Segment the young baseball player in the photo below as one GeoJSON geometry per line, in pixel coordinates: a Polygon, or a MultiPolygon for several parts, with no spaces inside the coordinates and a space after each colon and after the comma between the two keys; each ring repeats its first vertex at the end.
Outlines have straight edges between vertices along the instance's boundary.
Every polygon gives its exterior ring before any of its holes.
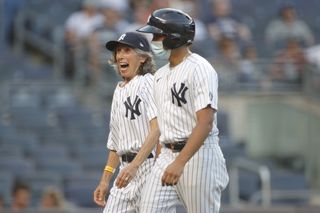
{"type": "MultiPolygon", "coordinates": [[[[154,79],[154,97],[157,108],[157,120],[161,134],[160,139],[162,146],[161,152],[155,163],[143,189],[141,197],[140,212],[146,213],[175,212],[175,205],[182,202],[186,208],[188,213],[219,213],[221,192],[226,186],[229,180],[224,159],[219,144],[216,114],[218,107],[218,80],[216,71],[205,59],[197,54],[190,52],[189,47],[194,39],[195,27],[194,21],[188,14],[174,9],[166,8],[154,11],[149,18],[147,25],[139,29],[140,32],[152,33],[158,37],[162,38],[160,45],[164,50],[170,52],[169,63],[158,70],[154,79]]],[[[137,162],[141,163],[149,155],[146,151],[149,147],[144,144],[137,156],[138,160],[133,161],[129,168],[137,162]]],[[[145,143],[153,144],[147,139],[145,143]]],[[[128,170],[127,174],[132,174],[128,170]]]]}
{"type": "Polygon", "coordinates": [[[156,122],[156,108],[152,94],[153,74],[155,70],[152,56],[150,46],[147,40],[143,35],[136,32],[128,32],[120,36],[117,41],[107,41],[106,48],[114,53],[111,61],[123,80],[119,82],[114,92],[112,103],[111,111],[110,130],[108,138],[107,147],[109,150],[109,156],[102,176],[99,184],[94,192],[94,201],[99,205],[104,206],[104,213],[125,212],[137,212],[142,186],[145,183],[146,177],[154,163],[154,152],[149,152],[146,159],[136,171],[134,176],[128,174],[118,177],[114,185],[111,189],[107,202],[105,200],[111,178],[120,163],[120,175],[122,169],[132,161],[149,133],[155,137],[159,137],[159,132],[156,122]],[[115,185],[119,181],[121,182],[121,189],[115,185]]]}

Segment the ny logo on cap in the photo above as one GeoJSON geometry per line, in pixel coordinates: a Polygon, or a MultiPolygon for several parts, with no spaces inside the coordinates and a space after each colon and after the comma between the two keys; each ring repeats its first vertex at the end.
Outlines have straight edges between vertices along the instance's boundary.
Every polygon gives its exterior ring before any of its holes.
{"type": "Polygon", "coordinates": [[[126,34],[122,34],[118,40],[119,41],[124,40],[124,39],[126,36],[126,34]]]}

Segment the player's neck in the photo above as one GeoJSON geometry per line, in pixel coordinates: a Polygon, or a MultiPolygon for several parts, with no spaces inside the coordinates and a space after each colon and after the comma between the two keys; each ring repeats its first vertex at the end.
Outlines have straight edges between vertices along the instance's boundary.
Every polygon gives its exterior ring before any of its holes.
{"type": "Polygon", "coordinates": [[[185,60],[191,53],[189,49],[189,48],[184,46],[184,47],[179,48],[175,49],[172,50],[171,53],[169,60],[170,64],[170,67],[174,67],[176,66],[185,60]]]}

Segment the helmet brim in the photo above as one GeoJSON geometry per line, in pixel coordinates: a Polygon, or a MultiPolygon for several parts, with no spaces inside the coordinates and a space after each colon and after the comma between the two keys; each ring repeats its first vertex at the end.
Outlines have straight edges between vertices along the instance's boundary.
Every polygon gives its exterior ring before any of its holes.
{"type": "Polygon", "coordinates": [[[160,34],[164,34],[164,32],[160,29],[150,25],[145,25],[147,26],[142,27],[136,30],[139,32],[147,33],[160,34]]]}

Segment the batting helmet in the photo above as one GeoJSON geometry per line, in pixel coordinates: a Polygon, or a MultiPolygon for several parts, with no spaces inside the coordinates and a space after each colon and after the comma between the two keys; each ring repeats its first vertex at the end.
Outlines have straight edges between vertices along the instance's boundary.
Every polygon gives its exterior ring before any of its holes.
{"type": "Polygon", "coordinates": [[[164,8],[156,10],[150,15],[148,20],[147,25],[137,30],[137,31],[142,32],[164,35],[167,37],[163,41],[164,48],[169,49],[174,49],[186,44],[186,45],[190,45],[194,39],[195,31],[195,23],[193,19],[187,14],[180,10],[169,8],[164,8]]]}

